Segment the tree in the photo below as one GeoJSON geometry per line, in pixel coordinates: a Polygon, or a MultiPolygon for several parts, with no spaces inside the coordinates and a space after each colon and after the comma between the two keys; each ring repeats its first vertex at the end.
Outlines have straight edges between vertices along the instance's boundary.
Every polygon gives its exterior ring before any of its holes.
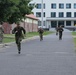
{"type": "Polygon", "coordinates": [[[0,14],[0,23],[6,22],[8,20],[6,19],[10,19],[9,18],[12,14],[11,10],[12,11],[11,7],[12,8],[14,5],[14,3],[9,0],[0,0],[0,11],[1,9],[0,14]]]}
{"type": "Polygon", "coordinates": [[[14,23],[18,23],[16,22],[22,21],[23,17],[25,20],[25,15],[28,14],[30,14],[33,8],[34,7],[29,6],[29,2],[32,0],[0,0],[0,11],[1,9],[0,14],[0,23],[7,22],[11,24],[14,23]]]}

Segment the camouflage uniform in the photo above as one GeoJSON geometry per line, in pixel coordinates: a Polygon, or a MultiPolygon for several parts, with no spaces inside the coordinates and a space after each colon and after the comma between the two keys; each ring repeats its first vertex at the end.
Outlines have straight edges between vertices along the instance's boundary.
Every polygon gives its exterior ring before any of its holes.
{"type": "Polygon", "coordinates": [[[3,32],[4,32],[2,27],[0,27],[0,43],[4,42],[3,41],[3,32]]]}
{"type": "Polygon", "coordinates": [[[25,29],[23,27],[19,26],[17,27],[15,27],[12,31],[13,35],[15,32],[15,36],[16,44],[18,44],[18,39],[22,39],[23,37],[22,32],[23,30],[24,35],[26,33],[25,29]]]}
{"type": "Polygon", "coordinates": [[[64,34],[62,34],[64,30],[63,29],[61,25],[58,29],[59,35],[59,40],[62,40],[62,35],[64,34]]]}
{"type": "Polygon", "coordinates": [[[41,27],[38,31],[40,36],[40,41],[44,40],[43,39],[43,32],[44,32],[42,28],[41,27]]]}

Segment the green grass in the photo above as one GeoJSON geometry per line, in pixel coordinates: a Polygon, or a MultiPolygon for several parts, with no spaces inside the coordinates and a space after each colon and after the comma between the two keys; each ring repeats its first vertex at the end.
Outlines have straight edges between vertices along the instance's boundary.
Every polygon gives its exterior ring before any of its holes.
{"type": "Polygon", "coordinates": [[[76,36],[76,32],[72,32],[72,35],[75,36],[76,36]]]}
{"type": "Polygon", "coordinates": [[[4,38],[3,40],[3,44],[4,43],[14,42],[16,40],[13,38],[4,38]]]}
{"type": "MultiPolygon", "coordinates": [[[[76,36],[76,32],[72,32],[72,36],[76,36]]],[[[74,37],[74,42],[76,46],[76,37],[74,37]]]]}
{"type": "Polygon", "coordinates": [[[76,38],[74,38],[74,41],[76,47],[76,38]]]}
{"type": "MultiPolygon", "coordinates": [[[[74,44],[75,48],[75,53],[76,51],[76,37],[73,37],[74,44]]],[[[72,36],[76,36],[76,32],[72,32],[72,36]]]]}
{"type": "Polygon", "coordinates": [[[75,51],[76,53],[76,38],[74,38],[74,41],[75,51]]]}
{"type": "Polygon", "coordinates": [[[46,35],[54,33],[55,32],[50,31],[46,31],[45,30],[44,35],[46,35]]]}
{"type": "Polygon", "coordinates": [[[38,32],[30,32],[26,34],[26,38],[36,36],[38,35],[38,32]]]}
{"type": "MultiPolygon", "coordinates": [[[[27,39],[29,37],[31,37],[36,36],[40,34],[37,32],[30,32],[26,34],[27,39]]],[[[52,33],[54,32],[48,31],[44,31],[44,35],[47,35],[52,33]]]]}
{"type": "MultiPolygon", "coordinates": [[[[74,37],[74,42],[76,47],[76,37],[74,37]]],[[[76,36],[76,32],[72,32],[72,35],[75,36],[76,36]]]]}
{"type": "Polygon", "coordinates": [[[15,41],[14,36],[14,34],[4,34],[3,44],[4,43],[14,42],[15,41]]]}
{"type": "MultiPolygon", "coordinates": [[[[15,40],[15,35],[13,34],[4,34],[3,44],[4,43],[14,42],[15,40]]],[[[38,36],[40,34],[37,32],[28,32],[30,33],[26,33],[26,35],[25,39],[30,38],[28,37],[38,36]]],[[[44,35],[47,35],[52,33],[54,32],[48,31],[44,31],[44,35]]]]}

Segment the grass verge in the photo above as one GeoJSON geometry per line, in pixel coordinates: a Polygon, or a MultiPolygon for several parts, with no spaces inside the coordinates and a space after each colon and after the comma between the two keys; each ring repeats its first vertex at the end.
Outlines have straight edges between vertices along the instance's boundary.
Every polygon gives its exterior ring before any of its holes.
{"type": "MultiPolygon", "coordinates": [[[[14,34],[4,34],[3,44],[4,43],[14,42],[15,41],[14,34]]],[[[37,32],[28,32],[30,33],[26,33],[25,39],[35,36],[38,36],[40,34],[37,32]]],[[[44,31],[44,35],[52,34],[54,32],[48,31],[44,31]]]]}
{"type": "Polygon", "coordinates": [[[72,32],[74,44],[75,48],[75,53],[76,51],[76,32],[72,32]]]}

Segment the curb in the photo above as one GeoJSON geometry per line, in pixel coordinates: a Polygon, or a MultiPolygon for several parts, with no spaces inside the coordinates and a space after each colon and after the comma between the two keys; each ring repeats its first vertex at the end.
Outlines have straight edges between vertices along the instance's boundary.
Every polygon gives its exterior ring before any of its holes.
{"type": "Polygon", "coordinates": [[[5,45],[4,44],[0,44],[0,48],[4,47],[5,45]]]}
{"type": "MultiPolygon", "coordinates": [[[[0,44],[0,48],[2,48],[6,46],[10,46],[10,45],[15,43],[16,42],[12,42],[8,43],[4,43],[0,44]]],[[[35,37],[26,38],[28,39],[23,39],[22,42],[24,42],[36,39],[40,36],[33,36],[35,37]]]]}

